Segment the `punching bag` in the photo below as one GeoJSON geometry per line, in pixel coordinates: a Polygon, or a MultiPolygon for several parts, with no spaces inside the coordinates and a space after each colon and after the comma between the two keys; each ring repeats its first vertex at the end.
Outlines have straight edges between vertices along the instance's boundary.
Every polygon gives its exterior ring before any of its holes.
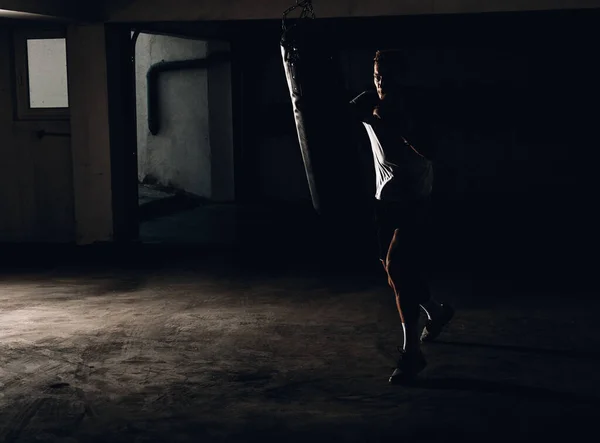
{"type": "MultiPolygon", "coordinates": [[[[344,80],[340,65],[334,57],[335,51],[325,30],[319,27],[314,16],[309,18],[303,11],[303,16],[288,28],[284,14],[283,31],[280,43],[281,53],[286,77],[291,99],[298,138],[313,206],[319,215],[331,218],[345,218],[353,212],[358,215],[365,196],[364,182],[356,140],[353,138],[347,93],[344,89],[344,80]]],[[[306,5],[310,6],[310,2],[303,2],[306,11],[306,5]]]]}

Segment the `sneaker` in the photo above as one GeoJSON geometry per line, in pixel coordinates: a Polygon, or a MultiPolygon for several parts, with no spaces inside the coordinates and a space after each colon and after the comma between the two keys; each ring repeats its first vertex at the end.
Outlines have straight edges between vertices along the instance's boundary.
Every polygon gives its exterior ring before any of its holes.
{"type": "Polygon", "coordinates": [[[421,342],[430,342],[434,340],[439,336],[443,329],[450,321],[454,315],[454,309],[450,306],[445,304],[441,304],[441,308],[442,312],[439,316],[428,321],[423,330],[421,336],[421,342]]]}
{"type": "Polygon", "coordinates": [[[389,384],[408,384],[416,380],[419,373],[426,367],[427,363],[424,356],[421,351],[413,356],[408,356],[405,352],[401,351],[396,368],[389,379],[389,384]]]}

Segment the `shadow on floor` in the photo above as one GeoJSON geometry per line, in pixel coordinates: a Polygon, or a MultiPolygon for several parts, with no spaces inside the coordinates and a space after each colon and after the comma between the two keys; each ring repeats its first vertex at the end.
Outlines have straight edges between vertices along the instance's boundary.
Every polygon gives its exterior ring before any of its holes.
{"type": "Polygon", "coordinates": [[[532,400],[574,403],[586,404],[595,406],[600,402],[600,398],[596,396],[564,392],[543,388],[519,385],[502,381],[493,381],[462,378],[447,377],[443,378],[424,378],[416,381],[413,386],[426,389],[455,390],[518,396],[520,398],[526,397],[532,400]]]}
{"type": "Polygon", "coordinates": [[[436,340],[434,344],[453,346],[470,348],[489,349],[505,351],[529,353],[559,357],[557,356],[577,359],[592,360],[590,361],[600,362],[600,352],[589,352],[578,350],[563,350],[547,349],[523,346],[509,345],[496,345],[472,342],[460,342],[452,341],[436,340]]]}
{"type": "Polygon", "coordinates": [[[150,201],[139,206],[139,217],[141,222],[147,221],[196,208],[206,202],[200,198],[191,197],[184,194],[177,194],[168,197],[150,201]]]}

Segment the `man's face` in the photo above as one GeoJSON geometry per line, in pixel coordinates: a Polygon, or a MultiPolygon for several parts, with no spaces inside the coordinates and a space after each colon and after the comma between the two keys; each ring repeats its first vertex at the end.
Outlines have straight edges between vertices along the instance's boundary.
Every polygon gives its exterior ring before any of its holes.
{"type": "Polygon", "coordinates": [[[374,63],[374,84],[378,94],[379,98],[383,100],[384,98],[388,97],[395,92],[398,88],[397,80],[394,77],[392,70],[388,66],[383,63],[379,62],[380,63],[374,63]]]}

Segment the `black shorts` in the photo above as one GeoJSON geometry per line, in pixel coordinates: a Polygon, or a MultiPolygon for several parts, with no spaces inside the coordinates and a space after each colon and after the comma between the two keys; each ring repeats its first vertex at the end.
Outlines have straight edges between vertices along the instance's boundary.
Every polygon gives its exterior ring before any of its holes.
{"type": "Polygon", "coordinates": [[[429,198],[411,202],[387,202],[376,200],[375,205],[375,217],[380,259],[385,260],[395,231],[398,230],[397,238],[398,244],[394,251],[394,258],[399,261],[405,266],[412,269],[416,266],[422,270],[427,267],[430,247],[431,229],[431,202],[429,198]]]}

